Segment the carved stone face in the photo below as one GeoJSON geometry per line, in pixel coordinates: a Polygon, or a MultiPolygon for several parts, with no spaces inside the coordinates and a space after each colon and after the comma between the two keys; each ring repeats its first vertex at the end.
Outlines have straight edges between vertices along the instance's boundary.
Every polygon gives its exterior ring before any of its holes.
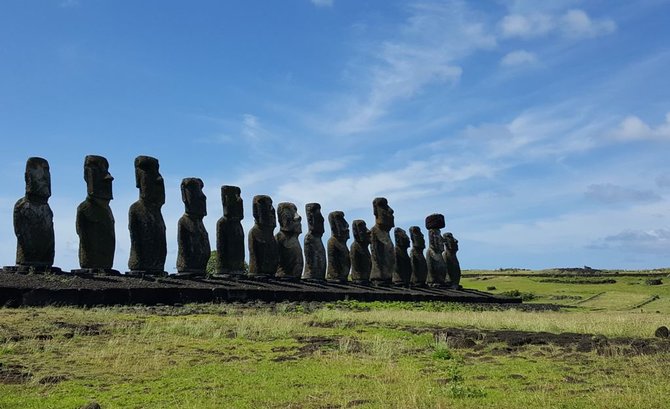
{"type": "Polygon", "coordinates": [[[354,237],[355,241],[364,246],[370,245],[371,240],[371,233],[367,227],[365,221],[361,220],[354,220],[352,223],[354,237]]]}
{"type": "Polygon", "coordinates": [[[268,196],[264,195],[256,195],[253,200],[253,215],[255,222],[258,226],[272,229],[276,227],[276,215],[275,210],[272,203],[272,199],[268,196]]]}
{"type": "Polygon", "coordinates": [[[165,203],[165,190],[164,181],[159,172],[159,164],[157,159],[146,156],[139,156],[135,159],[136,185],[140,190],[140,198],[145,202],[152,205],[161,206],[165,203]]]}
{"type": "Polygon", "coordinates": [[[394,231],[395,243],[398,247],[406,249],[408,248],[410,244],[410,240],[406,233],[404,229],[400,228],[395,228],[394,231]]]}
{"type": "Polygon", "coordinates": [[[444,244],[443,239],[440,233],[439,229],[433,229],[429,230],[429,244],[431,249],[436,252],[440,252],[441,253],[444,249],[444,244]]]}
{"type": "Polygon", "coordinates": [[[104,200],[113,200],[112,187],[112,182],[114,179],[109,172],[109,165],[107,159],[101,156],[89,155],[85,157],[84,170],[84,178],[87,184],[87,193],[89,197],[104,200]]]}
{"type": "Polygon", "coordinates": [[[49,164],[45,159],[37,157],[32,157],[27,160],[25,173],[26,193],[46,200],[51,196],[51,180],[49,164]]]}
{"type": "Polygon", "coordinates": [[[386,231],[390,231],[394,226],[394,214],[393,210],[389,207],[388,202],[386,198],[375,198],[373,201],[373,210],[375,217],[375,224],[381,229],[386,231]]]}
{"type": "Polygon", "coordinates": [[[418,226],[412,226],[409,230],[413,247],[417,248],[422,250],[425,249],[425,239],[423,234],[421,230],[418,226]]]}
{"type": "Polygon", "coordinates": [[[283,232],[294,234],[298,234],[302,233],[302,228],[301,224],[302,218],[297,212],[297,208],[295,204],[287,202],[283,202],[278,204],[278,213],[280,228],[283,232]]]}
{"type": "Polygon", "coordinates": [[[453,254],[454,253],[458,251],[458,240],[455,238],[451,232],[448,232],[443,235],[443,239],[445,243],[446,248],[450,250],[453,254]]]}
{"type": "Polygon", "coordinates": [[[182,200],[185,205],[185,210],[187,214],[198,217],[203,217],[207,215],[206,206],[206,196],[202,190],[204,186],[204,184],[200,178],[186,178],[182,180],[181,187],[182,200]]]}
{"type": "Polygon", "coordinates": [[[345,219],[343,211],[334,211],[329,214],[329,222],[331,230],[332,235],[336,238],[341,241],[345,241],[350,238],[349,225],[345,219]]]}
{"type": "Polygon", "coordinates": [[[221,187],[221,193],[224,215],[225,218],[231,220],[242,220],[244,216],[243,205],[243,200],[241,197],[240,187],[225,185],[221,187]]]}
{"type": "Polygon", "coordinates": [[[310,232],[314,235],[319,237],[323,235],[325,231],[324,222],[324,218],[321,212],[321,207],[319,203],[308,203],[305,207],[307,220],[310,232]]]}

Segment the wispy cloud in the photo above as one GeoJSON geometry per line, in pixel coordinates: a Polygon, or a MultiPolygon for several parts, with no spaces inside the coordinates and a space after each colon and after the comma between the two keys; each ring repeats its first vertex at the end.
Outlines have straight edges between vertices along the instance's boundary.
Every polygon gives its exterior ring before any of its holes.
{"type": "Polygon", "coordinates": [[[537,61],[537,56],[533,53],[523,50],[516,50],[505,55],[501,60],[501,65],[509,67],[536,63],[537,61]]]}
{"type": "Polygon", "coordinates": [[[613,133],[613,136],[619,139],[624,140],[662,139],[670,139],[670,113],[666,113],[665,122],[655,127],[649,125],[637,116],[632,115],[625,118],[613,133]]]}
{"type": "Polygon", "coordinates": [[[628,229],[616,234],[607,236],[592,243],[590,247],[595,249],[610,250],[617,250],[634,253],[659,254],[667,254],[667,250],[670,245],[670,229],[664,228],[658,229],[643,230],[635,229],[628,229]]]}
{"type": "Polygon", "coordinates": [[[374,65],[363,67],[365,81],[370,84],[365,94],[345,103],[349,106],[348,114],[336,124],[336,132],[344,134],[358,133],[367,130],[386,114],[395,102],[412,97],[429,85],[454,83],[459,80],[462,70],[457,61],[478,49],[487,49],[496,46],[496,38],[488,33],[484,23],[471,13],[464,2],[454,0],[443,3],[420,3],[412,6],[410,16],[399,30],[395,38],[378,44],[373,53],[374,65]]]}
{"type": "Polygon", "coordinates": [[[334,3],[334,0],[310,0],[312,4],[318,7],[332,7],[334,3]]]}
{"type": "Polygon", "coordinates": [[[585,194],[587,198],[598,202],[608,204],[617,203],[648,202],[661,200],[660,196],[652,190],[648,190],[622,186],[610,183],[604,183],[602,184],[592,184],[587,187],[585,194]]]}
{"type": "Polygon", "coordinates": [[[503,38],[515,38],[528,39],[545,35],[554,32],[558,32],[565,37],[574,39],[595,37],[612,33],[616,30],[617,26],[615,22],[608,18],[595,19],[590,17],[586,12],[580,9],[572,9],[560,14],[531,13],[527,14],[510,14],[503,17],[499,24],[499,29],[503,38]]]}
{"type": "Polygon", "coordinates": [[[59,3],[59,7],[66,8],[76,7],[80,5],[80,0],[64,0],[59,3]]]}

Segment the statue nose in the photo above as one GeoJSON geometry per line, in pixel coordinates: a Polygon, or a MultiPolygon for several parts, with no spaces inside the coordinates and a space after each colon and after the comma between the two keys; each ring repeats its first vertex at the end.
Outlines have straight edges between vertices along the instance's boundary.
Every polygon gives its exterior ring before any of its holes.
{"type": "Polygon", "coordinates": [[[113,181],[114,179],[111,174],[107,174],[104,179],[109,181],[113,181]]]}

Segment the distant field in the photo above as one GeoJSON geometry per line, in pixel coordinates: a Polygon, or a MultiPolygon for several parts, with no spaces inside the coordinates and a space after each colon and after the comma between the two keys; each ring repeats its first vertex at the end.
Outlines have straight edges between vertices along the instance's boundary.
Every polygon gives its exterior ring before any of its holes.
{"type": "Polygon", "coordinates": [[[466,271],[463,286],[498,293],[517,293],[528,300],[521,306],[465,305],[441,303],[362,302],[198,305],[145,307],[80,308],[62,307],[0,309],[0,408],[78,408],[94,400],[106,408],[602,408],[665,408],[670,391],[670,340],[654,338],[654,332],[660,325],[670,326],[670,279],[656,271],[644,276],[568,276],[560,272],[554,274],[466,271]],[[660,285],[649,285],[645,280],[661,278],[660,285]]]}

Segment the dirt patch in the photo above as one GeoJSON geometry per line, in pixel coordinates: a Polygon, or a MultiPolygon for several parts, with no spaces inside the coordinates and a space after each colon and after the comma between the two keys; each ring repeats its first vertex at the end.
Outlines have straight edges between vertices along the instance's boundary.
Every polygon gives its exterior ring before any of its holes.
{"type": "Polygon", "coordinates": [[[23,366],[19,365],[5,365],[0,362],[0,384],[22,384],[27,382],[33,377],[23,366]]]}
{"type": "Polygon", "coordinates": [[[69,323],[60,321],[56,321],[52,324],[57,327],[57,328],[71,330],[64,335],[70,339],[72,335],[68,334],[77,334],[87,336],[97,336],[103,333],[102,329],[104,325],[102,323],[80,324],[69,323]]]}
{"type": "Polygon", "coordinates": [[[417,334],[432,332],[436,340],[443,340],[452,348],[459,349],[470,348],[479,349],[483,346],[494,344],[501,344],[505,346],[494,346],[491,351],[491,355],[507,355],[519,352],[521,348],[532,345],[556,346],[562,349],[561,354],[576,352],[586,353],[594,351],[600,355],[614,356],[619,355],[650,355],[662,353],[670,353],[670,343],[667,339],[649,338],[610,338],[600,335],[572,333],[563,333],[557,334],[545,332],[535,332],[504,330],[478,330],[457,328],[441,329],[435,329],[404,327],[406,331],[417,334]]]}
{"type": "Polygon", "coordinates": [[[38,381],[39,384],[46,385],[54,385],[59,383],[68,379],[67,376],[63,375],[50,375],[42,378],[38,381]]]}
{"type": "Polygon", "coordinates": [[[298,347],[276,347],[271,350],[274,352],[286,352],[291,351],[291,353],[277,356],[271,359],[272,361],[277,362],[293,361],[310,356],[321,351],[334,350],[339,347],[339,337],[300,336],[294,338],[302,345],[298,347]]]}

